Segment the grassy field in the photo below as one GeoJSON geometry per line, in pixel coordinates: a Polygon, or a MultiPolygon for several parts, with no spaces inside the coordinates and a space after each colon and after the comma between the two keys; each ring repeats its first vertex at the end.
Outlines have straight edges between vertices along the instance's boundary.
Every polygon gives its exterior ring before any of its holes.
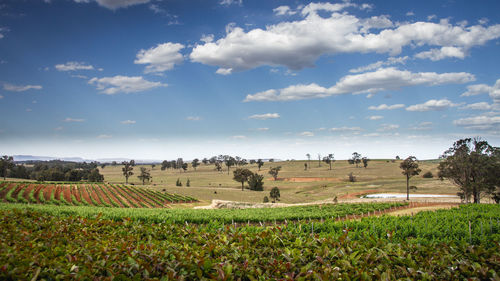
{"type": "MultiPolygon", "coordinates": [[[[230,174],[227,173],[227,169],[222,173],[215,171],[214,166],[201,164],[196,171],[190,166],[188,171],[170,170],[161,171],[159,164],[152,170],[150,165],[144,165],[150,169],[153,180],[148,186],[152,188],[194,197],[200,200],[201,205],[208,203],[214,199],[235,201],[262,202],[264,196],[268,196],[271,188],[275,186],[280,187],[281,203],[294,203],[309,202],[334,198],[336,196],[340,199],[349,197],[368,192],[406,192],[406,182],[399,166],[401,161],[375,160],[370,161],[367,168],[357,168],[344,160],[335,162],[330,171],[328,165],[322,161],[320,168],[317,161],[310,161],[310,169],[304,171],[304,164],[308,161],[287,161],[271,163],[266,162],[259,172],[256,164],[243,166],[265,176],[264,192],[241,191],[241,184],[233,180],[233,171],[236,167],[231,167],[230,174]],[[268,173],[269,167],[282,166],[277,182],[268,173]],[[357,181],[353,183],[348,181],[348,175],[352,172],[356,177],[357,181]],[[182,187],[174,186],[177,179],[183,183],[182,187]],[[186,180],[190,179],[190,187],[186,187],[186,180]]],[[[418,187],[416,193],[456,194],[457,188],[448,181],[441,181],[435,177],[430,179],[425,179],[420,176],[429,170],[436,176],[438,161],[420,161],[421,175],[411,178],[410,184],[418,187]]],[[[106,182],[115,183],[124,183],[125,179],[121,172],[122,165],[116,166],[107,166],[99,171],[104,175],[106,182]]],[[[143,184],[137,177],[141,166],[135,166],[134,175],[128,179],[130,183],[143,184]]]]}

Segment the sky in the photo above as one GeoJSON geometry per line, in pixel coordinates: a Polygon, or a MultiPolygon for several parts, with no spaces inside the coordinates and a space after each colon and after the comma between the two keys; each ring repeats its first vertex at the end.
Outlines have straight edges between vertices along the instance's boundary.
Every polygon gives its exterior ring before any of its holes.
{"type": "Polygon", "coordinates": [[[226,154],[248,158],[305,159],[307,153],[313,158],[333,153],[336,159],[348,159],[354,151],[372,159],[414,156],[420,159],[436,159],[459,138],[480,137],[500,147],[500,2],[496,0],[472,1],[326,1],[322,2],[262,0],[0,0],[0,153],[8,155],[37,155],[61,157],[159,159],[191,159],[226,154]]]}

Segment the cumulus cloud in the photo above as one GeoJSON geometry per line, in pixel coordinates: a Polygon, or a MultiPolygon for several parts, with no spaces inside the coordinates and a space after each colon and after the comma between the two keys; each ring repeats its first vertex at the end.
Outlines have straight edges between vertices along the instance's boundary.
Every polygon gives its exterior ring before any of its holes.
{"type": "Polygon", "coordinates": [[[68,117],[62,121],[67,122],[84,122],[85,120],[86,119],[76,118],[72,118],[68,117]]]}
{"type": "Polygon", "coordinates": [[[479,103],[468,104],[462,107],[460,107],[460,109],[464,109],[479,110],[491,110],[495,107],[494,106],[486,102],[477,102],[479,103]]]}
{"type": "Polygon", "coordinates": [[[314,136],[314,133],[309,131],[305,131],[300,133],[299,132],[299,136],[312,137],[314,136]]]}
{"type": "Polygon", "coordinates": [[[125,8],[131,6],[140,4],[144,4],[150,2],[150,0],[73,0],[78,3],[83,3],[96,2],[101,6],[109,9],[114,10],[121,8],[125,8]]]}
{"type": "Polygon", "coordinates": [[[38,85],[15,85],[7,83],[4,83],[3,85],[3,89],[7,91],[21,92],[26,91],[32,89],[37,90],[41,90],[42,88],[42,86],[38,85]]]}
{"type": "MultiPolygon", "coordinates": [[[[311,3],[299,9],[302,18],[295,21],[284,21],[276,24],[268,25],[264,28],[256,28],[246,31],[245,28],[233,25],[226,29],[225,36],[215,41],[195,46],[189,56],[192,61],[214,66],[224,69],[232,69],[233,72],[246,70],[266,65],[271,66],[285,66],[292,70],[299,70],[308,67],[313,67],[316,60],[323,55],[332,55],[344,53],[384,53],[395,56],[401,53],[405,47],[412,46],[424,47],[428,46],[435,49],[428,54],[421,54],[420,56],[436,59],[448,57],[463,57],[471,47],[483,45],[489,41],[500,38],[500,24],[487,26],[483,25],[454,25],[445,20],[437,22],[420,22],[393,23],[387,16],[382,15],[366,18],[359,18],[342,10],[347,7],[356,5],[349,2],[335,3],[311,3]],[[320,17],[319,12],[323,12],[320,17]]],[[[274,12],[286,12],[287,8],[282,8],[274,12]]]]}
{"type": "Polygon", "coordinates": [[[384,118],[384,117],[379,115],[376,115],[372,116],[368,116],[367,119],[372,120],[379,120],[384,118]]]}
{"type": "Polygon", "coordinates": [[[111,95],[121,93],[130,93],[146,91],[152,89],[160,87],[166,87],[167,85],[160,82],[153,82],[145,80],[142,76],[135,76],[131,77],[118,75],[113,77],[94,78],[90,79],[88,83],[96,86],[97,89],[101,91],[101,93],[111,95]]]}
{"type": "Polygon", "coordinates": [[[485,130],[500,129],[500,116],[499,116],[478,115],[478,116],[469,117],[456,120],[454,122],[455,125],[469,129],[485,130]]]}
{"type": "Polygon", "coordinates": [[[390,57],[385,61],[378,61],[374,63],[368,65],[353,69],[350,69],[349,72],[354,73],[356,73],[368,71],[372,70],[377,69],[383,66],[388,66],[398,64],[405,64],[409,57],[407,56],[403,56],[405,57],[390,57]]]}
{"type": "Polygon", "coordinates": [[[136,124],[136,121],[134,120],[126,120],[122,121],[119,123],[123,124],[127,125],[136,124]]]}
{"type": "Polygon", "coordinates": [[[485,93],[489,94],[490,98],[496,103],[500,103],[500,79],[498,79],[494,85],[490,86],[486,84],[479,84],[467,86],[467,91],[462,94],[461,96],[472,96],[481,94],[485,93]]]}
{"type": "Polygon", "coordinates": [[[55,65],[55,68],[59,71],[67,71],[86,70],[94,70],[94,68],[92,65],[88,65],[82,62],[78,62],[72,61],[73,62],[68,62],[64,64],[59,64],[55,65]]]}
{"type": "Polygon", "coordinates": [[[443,47],[439,49],[432,49],[428,51],[422,52],[416,54],[415,57],[421,59],[429,59],[433,61],[436,61],[441,60],[447,58],[455,58],[464,59],[466,55],[466,54],[462,48],[452,47],[443,47]]]}
{"type": "Polygon", "coordinates": [[[219,2],[219,4],[227,6],[235,4],[236,5],[240,5],[240,7],[243,3],[243,1],[241,0],[223,0],[219,2]]]}
{"type": "Polygon", "coordinates": [[[402,108],[406,107],[405,106],[404,104],[398,104],[390,105],[382,104],[378,106],[371,106],[367,109],[372,110],[378,110],[376,111],[383,110],[392,110],[402,108]]]}
{"type": "Polygon", "coordinates": [[[434,123],[426,121],[424,122],[422,122],[418,124],[418,125],[411,128],[413,130],[421,131],[422,130],[430,130],[432,128],[432,124],[434,123]]]}
{"type": "Polygon", "coordinates": [[[446,99],[442,99],[438,100],[432,99],[422,104],[420,104],[412,105],[406,108],[407,111],[417,111],[421,112],[430,111],[437,111],[444,110],[450,107],[454,107],[460,105],[458,104],[452,103],[452,102],[445,98],[446,99]]]}
{"type": "Polygon", "coordinates": [[[360,127],[347,127],[343,126],[345,127],[338,127],[330,128],[329,130],[333,132],[358,132],[362,130],[360,127]]]}
{"type": "Polygon", "coordinates": [[[147,50],[142,49],[137,53],[136,57],[135,64],[147,64],[145,71],[145,73],[160,73],[169,70],[173,69],[175,64],[180,64],[183,60],[183,56],[179,51],[185,47],[184,45],[177,43],[173,43],[169,42],[167,43],[159,44],[155,47],[153,47],[147,50]]]}
{"type": "Polygon", "coordinates": [[[334,86],[327,88],[318,85],[314,83],[306,85],[302,84],[294,85],[278,90],[272,89],[246,96],[245,102],[256,101],[288,101],[328,97],[333,95],[348,94],[374,93],[389,90],[396,90],[402,87],[408,86],[425,85],[433,86],[435,85],[455,83],[465,83],[475,80],[474,75],[465,72],[445,73],[425,72],[413,73],[409,71],[404,71],[393,68],[381,68],[376,71],[353,75],[347,75],[340,79],[334,86]]]}
{"type": "Polygon", "coordinates": [[[289,6],[283,5],[285,6],[280,6],[274,9],[273,10],[274,13],[279,16],[286,15],[293,15],[297,13],[297,12],[292,10],[289,6]]]}
{"type": "Polygon", "coordinates": [[[382,132],[395,130],[399,128],[400,126],[396,124],[382,124],[380,128],[376,130],[382,132]]]}
{"type": "Polygon", "coordinates": [[[275,119],[280,118],[280,115],[277,113],[268,113],[264,114],[258,114],[247,117],[250,119],[264,120],[271,119],[275,119]]]}
{"type": "Polygon", "coordinates": [[[201,117],[197,116],[190,116],[186,117],[186,120],[193,121],[197,121],[201,120],[201,117]]]}

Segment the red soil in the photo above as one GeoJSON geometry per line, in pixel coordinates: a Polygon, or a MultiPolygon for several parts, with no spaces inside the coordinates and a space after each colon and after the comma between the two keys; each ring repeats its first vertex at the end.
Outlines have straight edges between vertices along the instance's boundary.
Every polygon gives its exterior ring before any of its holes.
{"type": "Polygon", "coordinates": [[[43,189],[45,186],[41,184],[39,184],[38,186],[37,184],[34,194],[34,196],[38,203],[41,203],[39,199],[39,195],[42,190],[43,193],[43,189]]]}
{"type": "Polygon", "coordinates": [[[126,198],[131,198],[136,204],[139,208],[144,207],[138,202],[142,202],[145,205],[150,208],[151,208],[155,207],[147,201],[142,198],[138,193],[133,191],[128,188],[122,188],[122,193],[123,193],[128,197],[126,198]]]}
{"type": "Polygon", "coordinates": [[[65,185],[61,187],[62,189],[63,196],[66,201],[71,204],[73,203],[71,197],[71,185],[65,185]]]}
{"type": "MultiPolygon", "coordinates": [[[[89,203],[87,204],[93,205],[91,198],[87,190],[90,187],[86,185],[80,185],[79,188],[81,188],[81,191],[83,199],[89,203]]],[[[100,202],[97,200],[96,198],[96,202],[100,202]]]]}
{"type": "MultiPolygon", "coordinates": [[[[93,191],[91,195],[94,199],[99,199],[101,198],[102,198],[104,202],[110,205],[112,205],[110,200],[109,199],[106,195],[107,194],[103,193],[100,187],[96,185],[97,186],[92,186],[93,191]],[[99,198],[99,194],[101,197],[99,198]]],[[[97,201],[99,200],[95,200],[97,201]]]]}
{"type": "Polygon", "coordinates": [[[50,201],[51,199],[51,195],[56,188],[54,185],[48,185],[47,187],[46,185],[43,191],[44,195],[46,201],[50,201]]]}
{"type": "Polygon", "coordinates": [[[0,198],[4,199],[6,195],[10,190],[11,189],[16,185],[15,183],[11,183],[1,191],[0,192],[0,198]]]}
{"type": "Polygon", "coordinates": [[[29,194],[30,194],[32,190],[36,188],[36,185],[34,184],[29,184],[25,189],[22,195],[23,195],[23,196],[27,201],[31,203],[30,199],[29,198],[29,194]]]}
{"type": "Polygon", "coordinates": [[[367,190],[356,192],[346,194],[339,197],[339,199],[354,199],[359,197],[359,196],[371,193],[375,193],[380,192],[382,191],[375,189],[370,189],[372,190],[367,190]]]}
{"type": "Polygon", "coordinates": [[[106,186],[101,186],[104,191],[105,189],[105,191],[110,199],[117,203],[121,208],[125,207],[117,198],[118,195],[115,196],[112,191],[114,191],[110,185],[104,185],[106,186]]]}
{"type": "Polygon", "coordinates": [[[120,187],[113,187],[116,193],[121,195],[122,193],[123,195],[124,196],[120,196],[124,201],[128,203],[128,205],[132,208],[134,207],[134,203],[137,207],[141,207],[141,205],[131,196],[129,195],[127,191],[120,187]]]}
{"type": "Polygon", "coordinates": [[[12,198],[17,198],[18,194],[27,186],[24,184],[20,184],[16,190],[12,193],[12,198]]]}
{"type": "Polygon", "coordinates": [[[57,184],[55,192],[55,196],[54,197],[56,201],[61,201],[61,198],[62,188],[59,184],[58,186],[57,184]]]}
{"type": "MultiPolygon", "coordinates": [[[[329,177],[292,177],[290,178],[277,178],[277,181],[296,182],[314,182],[323,181],[334,182],[338,182],[343,181],[339,178],[329,177]]],[[[273,181],[274,181],[274,178],[268,178],[268,180],[273,181]]]]}
{"type": "Polygon", "coordinates": [[[82,202],[82,198],[80,196],[79,190],[81,187],[77,185],[72,188],[71,187],[71,192],[74,197],[78,202],[82,202]]]}

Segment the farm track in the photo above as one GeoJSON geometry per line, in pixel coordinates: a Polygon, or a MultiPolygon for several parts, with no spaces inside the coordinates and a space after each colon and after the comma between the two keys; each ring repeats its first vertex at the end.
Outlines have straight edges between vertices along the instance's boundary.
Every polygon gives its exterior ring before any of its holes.
{"type": "Polygon", "coordinates": [[[193,198],[171,194],[164,194],[159,192],[137,187],[122,186],[106,184],[57,184],[0,182],[0,202],[47,204],[64,205],[109,207],[128,208],[172,208],[168,205],[183,202],[191,202],[193,198]],[[180,198],[180,202],[179,200],[173,198],[180,198]]]}

